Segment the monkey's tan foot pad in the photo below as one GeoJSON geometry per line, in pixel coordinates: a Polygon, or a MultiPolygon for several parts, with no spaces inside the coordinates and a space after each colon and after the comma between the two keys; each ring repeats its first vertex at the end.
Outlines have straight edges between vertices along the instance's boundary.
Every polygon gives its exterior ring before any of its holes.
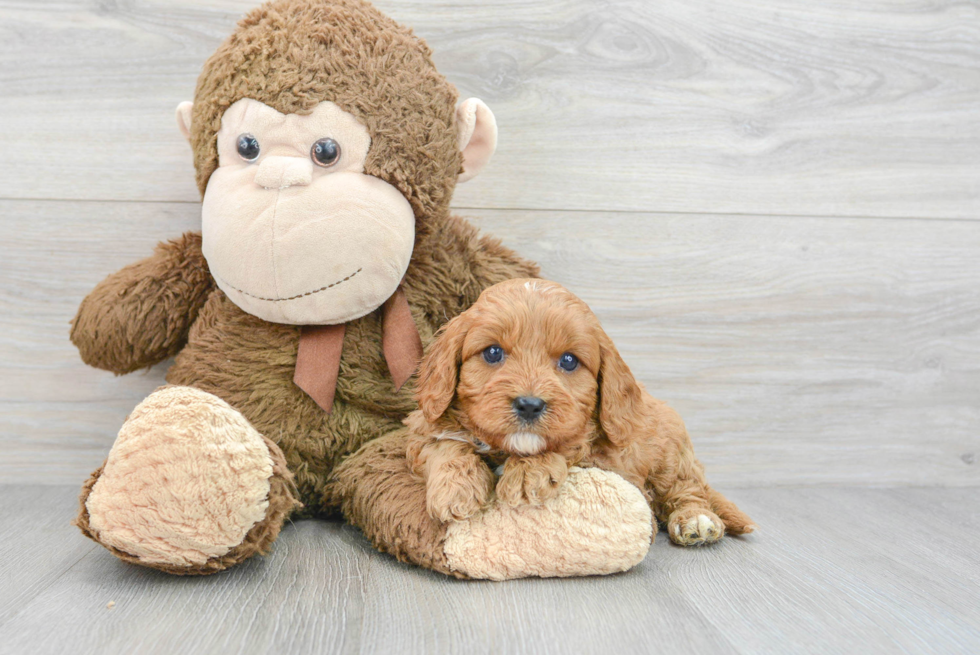
{"type": "Polygon", "coordinates": [[[190,387],[168,386],[157,390],[138,405],[122,427],[103,467],[94,473],[82,490],[80,512],[76,522],[83,532],[126,561],[181,574],[206,574],[222,570],[258,552],[265,552],[276,537],[285,518],[297,504],[291,477],[280,449],[257,432],[241,414],[216,396],[190,387]]]}
{"type": "Polygon", "coordinates": [[[527,577],[563,577],[610,574],[630,569],[645,558],[652,540],[654,523],[650,507],[639,490],[620,476],[595,468],[585,469],[573,467],[557,496],[539,505],[522,505],[514,508],[498,501],[485,511],[466,521],[449,523],[443,549],[450,568],[471,578],[499,580],[527,577]]]}

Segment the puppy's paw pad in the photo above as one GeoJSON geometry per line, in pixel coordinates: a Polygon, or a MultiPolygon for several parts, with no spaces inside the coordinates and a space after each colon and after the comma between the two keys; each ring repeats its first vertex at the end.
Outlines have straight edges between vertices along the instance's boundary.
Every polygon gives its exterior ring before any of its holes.
{"type": "Polygon", "coordinates": [[[724,535],[724,524],[716,515],[706,510],[701,510],[694,512],[687,512],[679,511],[672,514],[668,523],[668,530],[670,538],[677,544],[688,546],[705,544],[717,541],[724,535]]]}
{"type": "Polygon", "coordinates": [[[697,530],[698,534],[703,536],[708,541],[714,541],[718,539],[722,536],[723,526],[717,524],[708,516],[700,513],[697,518],[697,530]]]}

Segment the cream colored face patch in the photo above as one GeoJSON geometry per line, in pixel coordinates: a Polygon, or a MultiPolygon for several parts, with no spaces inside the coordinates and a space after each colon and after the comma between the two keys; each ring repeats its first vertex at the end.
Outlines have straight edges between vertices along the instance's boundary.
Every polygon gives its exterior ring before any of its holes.
{"type": "Polygon", "coordinates": [[[203,253],[220,289],[244,311],[274,323],[331,325],[351,320],[372,312],[393,294],[407,269],[414,245],[415,216],[408,202],[395,187],[363,172],[371,142],[369,132],[356,118],[330,102],[321,102],[310,115],[282,114],[257,100],[241,99],[226,110],[218,136],[219,167],[209,179],[202,210],[203,253]]]}
{"type": "Polygon", "coordinates": [[[508,450],[521,455],[534,455],[539,453],[545,448],[546,444],[545,440],[540,436],[536,434],[528,432],[516,432],[505,436],[503,443],[504,447],[508,450]]]}

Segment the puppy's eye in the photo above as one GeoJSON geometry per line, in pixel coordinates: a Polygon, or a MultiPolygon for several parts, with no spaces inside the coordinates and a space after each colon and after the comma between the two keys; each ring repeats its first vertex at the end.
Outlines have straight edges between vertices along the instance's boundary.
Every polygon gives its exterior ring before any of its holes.
{"type": "Polygon", "coordinates": [[[562,369],[568,372],[574,371],[579,366],[579,360],[575,355],[566,352],[558,359],[558,366],[562,369]]]}
{"type": "Polygon", "coordinates": [[[492,345],[483,350],[483,359],[489,364],[495,364],[501,362],[504,356],[504,352],[501,346],[497,345],[492,345]]]}
{"type": "Polygon", "coordinates": [[[256,160],[260,153],[260,146],[258,140],[251,134],[246,133],[240,135],[237,140],[237,152],[242,159],[248,162],[252,162],[256,160]]]}
{"type": "Polygon", "coordinates": [[[341,151],[340,146],[333,138],[322,138],[312,145],[311,156],[313,160],[318,166],[325,167],[329,167],[335,164],[339,160],[341,151]]]}

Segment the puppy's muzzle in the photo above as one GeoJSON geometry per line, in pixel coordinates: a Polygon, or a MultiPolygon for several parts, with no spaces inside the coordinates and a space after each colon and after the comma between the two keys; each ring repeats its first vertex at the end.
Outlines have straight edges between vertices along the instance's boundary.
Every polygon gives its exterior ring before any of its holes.
{"type": "Polygon", "coordinates": [[[538,420],[545,412],[547,408],[547,403],[540,398],[531,396],[524,396],[513,399],[512,405],[515,413],[523,422],[532,423],[538,420]]]}

